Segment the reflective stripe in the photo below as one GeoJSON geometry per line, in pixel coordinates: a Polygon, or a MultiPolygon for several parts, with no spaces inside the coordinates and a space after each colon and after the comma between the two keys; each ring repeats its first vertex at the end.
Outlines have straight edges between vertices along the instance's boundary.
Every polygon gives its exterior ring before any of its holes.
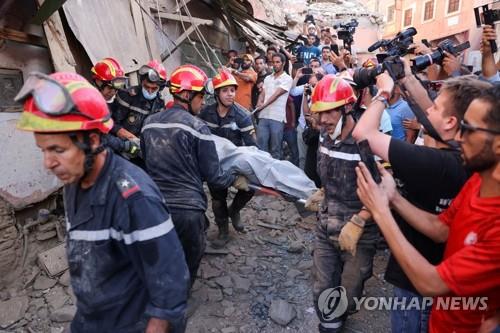
{"type": "Polygon", "coordinates": [[[212,136],[210,135],[203,134],[188,126],[183,124],[177,123],[151,123],[149,124],[148,124],[143,127],[141,132],[143,132],[148,129],[152,128],[165,129],[173,128],[176,129],[180,129],[186,131],[190,133],[194,136],[200,139],[208,141],[213,141],[212,136]]]}
{"type": "Polygon", "coordinates": [[[100,230],[74,230],[69,232],[69,238],[73,240],[90,241],[99,241],[111,239],[121,241],[123,240],[125,244],[129,245],[135,242],[145,241],[160,237],[168,233],[174,228],[171,218],[162,223],[153,227],[135,231],[127,234],[112,228],[100,230]]]}
{"type": "Polygon", "coordinates": [[[138,112],[145,115],[149,115],[150,113],[151,112],[131,105],[120,98],[118,94],[117,93],[116,98],[119,104],[125,107],[130,109],[130,110],[138,112]]]}
{"type": "Polygon", "coordinates": [[[325,328],[340,328],[342,325],[342,321],[337,322],[329,323],[320,322],[320,325],[325,328]]]}
{"type": "Polygon", "coordinates": [[[219,128],[219,125],[211,123],[205,120],[203,121],[205,122],[207,126],[214,128],[219,128]]]}
{"type": "Polygon", "coordinates": [[[239,129],[243,132],[254,130],[254,126],[253,125],[249,125],[249,126],[239,129]]]}
{"type": "Polygon", "coordinates": [[[359,154],[353,154],[329,150],[325,147],[321,146],[319,150],[322,153],[334,158],[350,161],[360,161],[361,159],[359,154]]]}

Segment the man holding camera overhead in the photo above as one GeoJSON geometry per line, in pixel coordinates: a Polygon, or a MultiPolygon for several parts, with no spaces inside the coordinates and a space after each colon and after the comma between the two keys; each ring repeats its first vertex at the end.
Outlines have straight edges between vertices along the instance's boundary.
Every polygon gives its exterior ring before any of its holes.
{"type": "Polygon", "coordinates": [[[230,71],[236,80],[238,84],[238,88],[236,91],[235,102],[239,104],[248,110],[252,110],[252,90],[257,80],[257,74],[253,68],[254,58],[249,54],[244,54],[239,62],[242,66],[237,69],[231,68],[230,71]]]}

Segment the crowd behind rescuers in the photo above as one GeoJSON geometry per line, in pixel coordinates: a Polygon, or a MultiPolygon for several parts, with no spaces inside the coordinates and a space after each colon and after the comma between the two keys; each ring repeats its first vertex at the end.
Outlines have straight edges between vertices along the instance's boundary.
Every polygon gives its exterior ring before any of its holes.
{"type": "MultiPolygon", "coordinates": [[[[224,137],[237,146],[256,146],[276,159],[288,159],[316,183],[319,190],[307,200],[305,207],[317,213],[313,257],[313,300],[319,320],[318,332],[329,333],[342,332],[347,318],[358,310],[353,298],[362,296],[365,282],[372,276],[373,257],[383,237],[391,252],[384,278],[393,285],[394,297],[421,305],[415,308],[398,307],[391,310],[391,332],[499,332],[500,312],[500,79],[489,40],[497,40],[493,27],[483,27],[481,72],[468,76],[457,55],[445,52],[440,65],[435,64],[416,72],[408,59],[397,57],[380,65],[375,57],[359,65],[348,49],[337,44],[337,35],[331,27],[318,27],[309,14],[304,24],[304,46],[287,49],[274,44],[262,53],[228,51],[228,63],[210,78],[198,66],[187,64],[176,68],[169,77],[162,63],[153,59],[139,69],[139,85],[127,88],[127,77],[118,61],[110,57],[97,62],[91,70],[92,84],[75,73],[30,74],[15,100],[24,101],[24,110],[17,128],[33,132],[37,146],[42,150],[44,165],[64,183],[64,200],[67,223],[67,251],[72,285],[77,301],[77,310],[69,332],[185,332],[189,296],[206,246],[207,198],[202,184],[207,183],[218,233],[210,246],[221,249],[230,241],[229,221],[239,237],[245,237],[240,211],[255,195],[244,175],[222,170],[212,135],[224,137]],[[426,297],[487,297],[487,308],[448,310],[424,301],[426,297]],[[341,286],[347,295],[346,311],[337,316],[325,316],[324,293],[341,286]],[[213,94],[216,103],[205,105],[205,94],[213,94]],[[228,192],[232,185],[237,191],[229,204],[228,192]],[[173,97],[166,105],[162,96],[173,97]]],[[[432,54],[433,49],[421,43],[413,44],[416,54],[432,54]]]]}

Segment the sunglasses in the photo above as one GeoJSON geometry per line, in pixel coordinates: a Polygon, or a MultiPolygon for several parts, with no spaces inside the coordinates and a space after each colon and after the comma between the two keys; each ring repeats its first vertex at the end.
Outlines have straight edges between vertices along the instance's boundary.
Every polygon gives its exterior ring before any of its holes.
{"type": "Polygon", "coordinates": [[[163,79],[162,79],[157,71],[146,65],[145,65],[141,67],[138,72],[140,76],[146,76],[150,82],[156,83],[158,82],[162,82],[165,80],[163,79]]]}
{"type": "Polygon", "coordinates": [[[460,135],[461,137],[467,132],[481,131],[496,135],[500,135],[500,131],[491,129],[476,127],[469,124],[464,120],[463,119],[460,123],[460,135]]]}
{"type": "MultiPolygon", "coordinates": [[[[14,99],[17,102],[23,101],[30,96],[32,96],[35,104],[40,111],[50,116],[57,116],[61,115],[74,114],[88,118],[93,120],[93,118],[78,111],[67,89],[62,84],[45,74],[37,72],[32,72],[29,75],[27,80],[19,92],[14,99]]],[[[78,84],[91,87],[87,82],[78,82],[78,84]]]]}

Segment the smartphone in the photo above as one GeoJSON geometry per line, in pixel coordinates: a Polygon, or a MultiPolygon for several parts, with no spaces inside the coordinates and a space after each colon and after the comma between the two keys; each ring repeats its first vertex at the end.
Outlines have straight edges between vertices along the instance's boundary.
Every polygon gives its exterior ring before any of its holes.
{"type": "Polygon", "coordinates": [[[339,48],[337,44],[333,44],[332,46],[331,44],[331,49],[338,57],[339,55],[339,48]]]}
{"type": "Polygon", "coordinates": [[[304,67],[303,69],[302,67],[302,74],[306,75],[310,75],[313,74],[313,69],[308,67],[304,67]]]}
{"type": "Polygon", "coordinates": [[[357,143],[359,152],[360,154],[361,161],[365,164],[370,172],[370,173],[374,180],[377,184],[381,182],[381,177],[376,164],[374,156],[370,148],[369,144],[367,140],[364,140],[357,143]]]}

